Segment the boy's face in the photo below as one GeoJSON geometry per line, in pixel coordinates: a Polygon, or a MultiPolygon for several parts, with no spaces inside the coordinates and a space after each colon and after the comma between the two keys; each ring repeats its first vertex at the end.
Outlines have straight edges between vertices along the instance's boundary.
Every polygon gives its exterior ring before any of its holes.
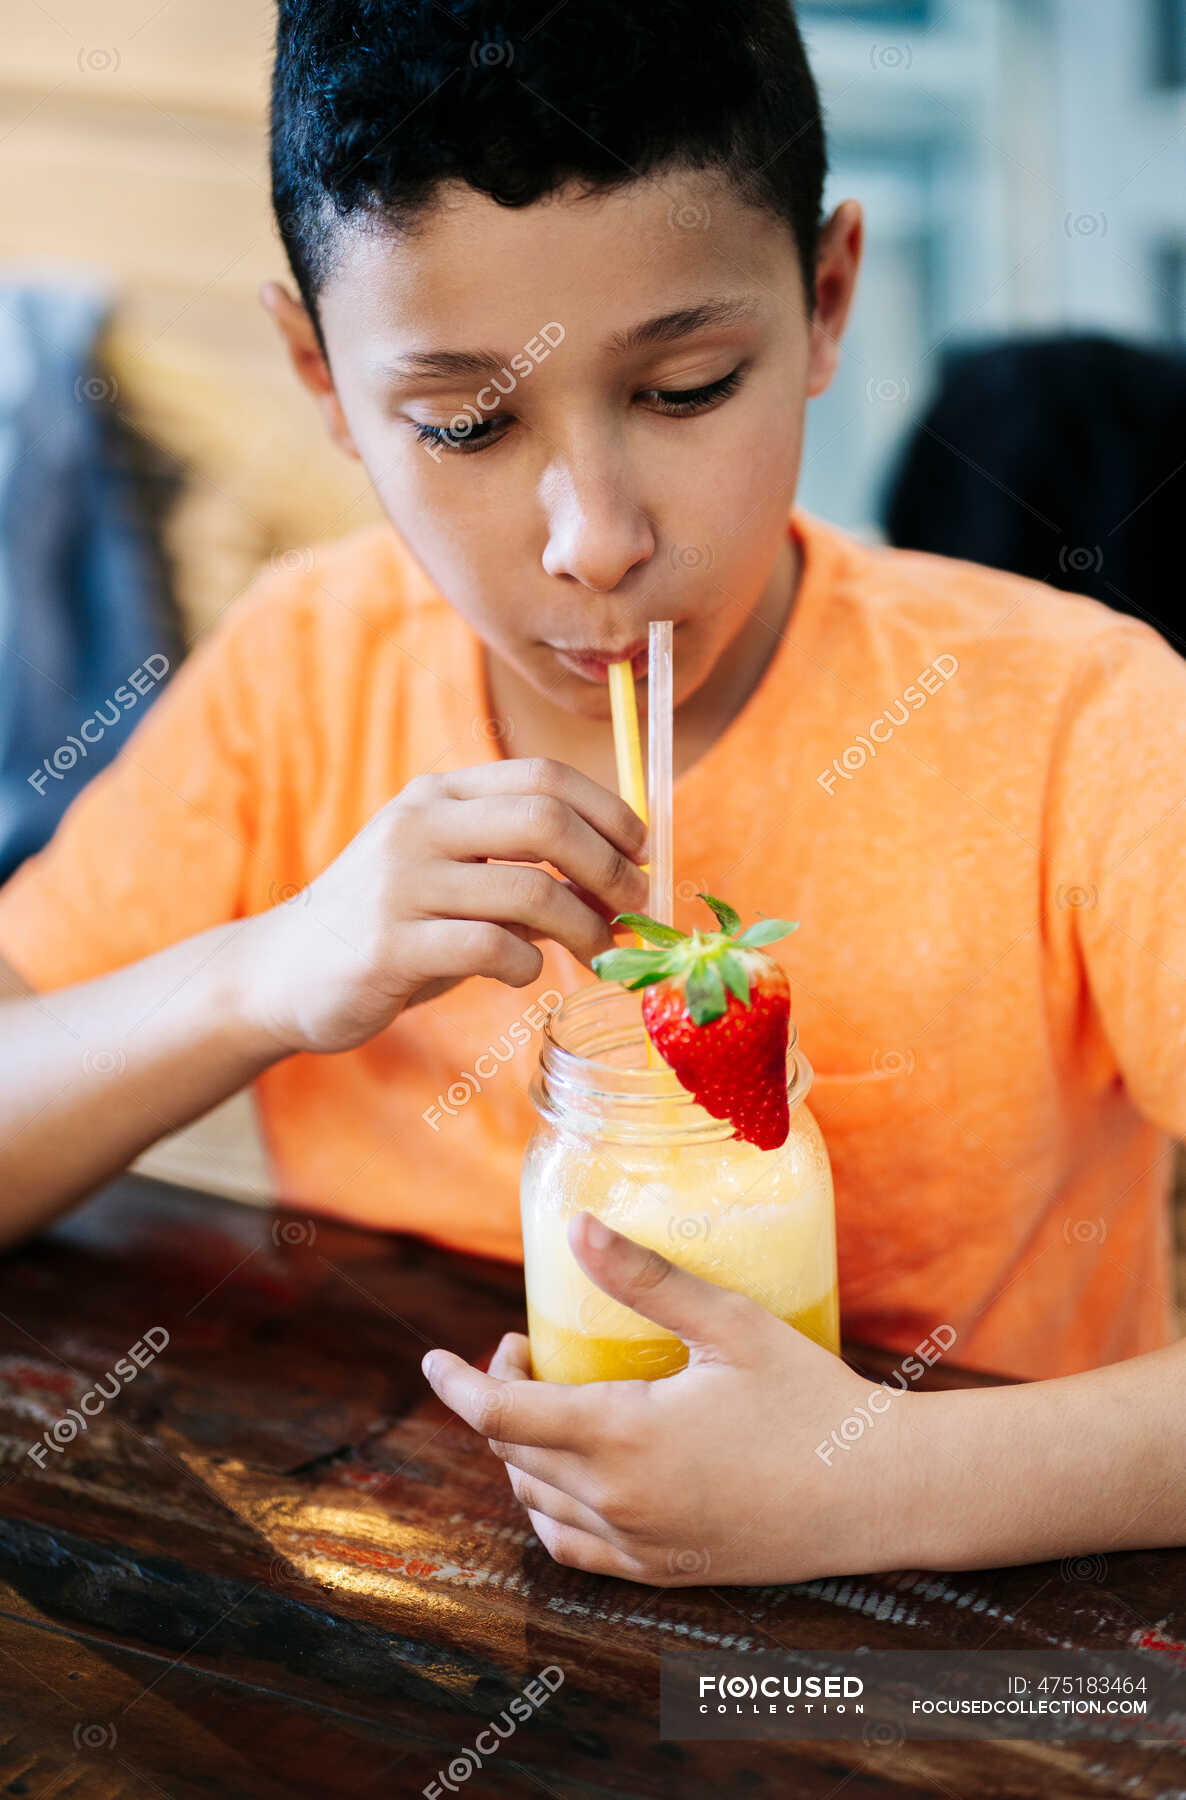
{"type": "Polygon", "coordinates": [[[614,193],[583,197],[568,188],[524,209],[505,208],[462,184],[446,186],[411,237],[350,224],[339,261],[319,300],[330,368],[326,370],[304,311],[275,287],[264,296],[340,447],[361,458],[389,518],[435,584],[492,650],[554,704],[591,718],[609,716],[605,660],[644,649],[650,618],[674,619],[676,704],[700,689],[786,561],[787,517],[799,476],[806,399],[829,383],[860,257],[860,208],[846,202],[825,229],[815,319],[807,314],[797,252],[788,229],[765,211],[743,206],[720,177],[709,170],[641,179],[614,193]],[[449,352],[452,363],[437,370],[412,361],[449,352]],[[670,316],[704,308],[698,328],[670,316]]]}

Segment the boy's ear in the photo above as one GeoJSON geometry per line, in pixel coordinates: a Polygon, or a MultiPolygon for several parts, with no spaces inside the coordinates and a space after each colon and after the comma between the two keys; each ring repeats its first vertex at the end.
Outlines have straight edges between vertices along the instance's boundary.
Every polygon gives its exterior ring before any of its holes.
{"type": "Polygon", "coordinates": [[[314,398],[331,439],[345,454],[360,460],[339,402],[331,373],[320,346],[312,322],[304,305],[278,282],[271,281],[263,283],[259,292],[260,302],[276,325],[285,343],[297,377],[314,398]]]}
{"type": "Polygon", "coordinates": [[[816,308],[812,319],[808,369],[807,395],[813,397],[825,391],[834,377],[840,358],[841,341],[853,299],[863,249],[864,231],[863,212],[859,201],[847,200],[838,206],[821,230],[816,267],[816,308]]]}

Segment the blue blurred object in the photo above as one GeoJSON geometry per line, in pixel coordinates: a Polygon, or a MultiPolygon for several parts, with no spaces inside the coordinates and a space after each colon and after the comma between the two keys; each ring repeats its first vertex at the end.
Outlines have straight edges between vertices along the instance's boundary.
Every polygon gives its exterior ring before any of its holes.
{"type": "Polygon", "coordinates": [[[182,655],[182,641],[156,524],[164,465],[119,418],[115,383],[101,373],[95,347],[115,298],[107,288],[0,281],[0,881],[50,838],[66,806],[97,771],[110,761],[182,655]]]}

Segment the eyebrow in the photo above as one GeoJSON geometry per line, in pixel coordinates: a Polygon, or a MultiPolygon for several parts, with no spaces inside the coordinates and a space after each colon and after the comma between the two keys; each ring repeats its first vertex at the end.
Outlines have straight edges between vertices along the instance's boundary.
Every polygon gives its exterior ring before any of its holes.
{"type": "MultiPolygon", "coordinates": [[[[760,307],[755,297],[739,297],[701,302],[663,314],[612,334],[604,347],[614,355],[675,342],[704,329],[738,323],[752,317],[760,307]]],[[[378,361],[374,366],[375,373],[394,379],[420,379],[483,378],[509,367],[510,358],[488,351],[437,350],[411,353],[393,361],[378,361]]]]}

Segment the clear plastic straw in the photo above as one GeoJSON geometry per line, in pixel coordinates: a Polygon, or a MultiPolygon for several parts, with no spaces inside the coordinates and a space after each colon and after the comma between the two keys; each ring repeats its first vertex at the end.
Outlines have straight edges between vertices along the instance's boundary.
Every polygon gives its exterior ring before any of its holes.
{"type": "Polygon", "coordinates": [[[672,854],[673,768],[673,621],[652,619],[649,628],[648,661],[648,775],[650,916],[665,924],[673,924],[672,854]]]}

